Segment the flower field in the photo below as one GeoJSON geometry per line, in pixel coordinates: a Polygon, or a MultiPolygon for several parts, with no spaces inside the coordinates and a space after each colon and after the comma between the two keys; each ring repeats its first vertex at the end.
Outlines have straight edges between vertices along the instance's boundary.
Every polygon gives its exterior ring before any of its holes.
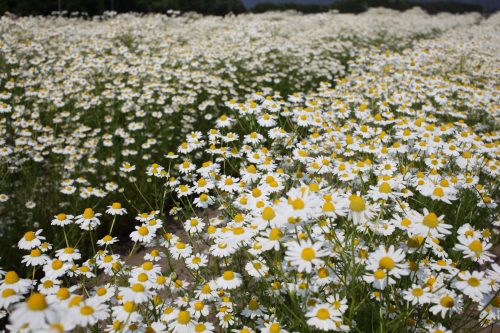
{"type": "Polygon", "coordinates": [[[0,18],[0,224],[1,246],[0,307],[6,329],[15,332],[198,332],[269,333],[340,331],[347,332],[492,332],[500,319],[500,267],[498,261],[500,147],[500,15],[429,15],[417,9],[404,12],[376,9],[357,15],[328,13],[303,16],[293,12],[217,17],[149,15],[109,15],[91,19],[54,17],[0,18]]]}

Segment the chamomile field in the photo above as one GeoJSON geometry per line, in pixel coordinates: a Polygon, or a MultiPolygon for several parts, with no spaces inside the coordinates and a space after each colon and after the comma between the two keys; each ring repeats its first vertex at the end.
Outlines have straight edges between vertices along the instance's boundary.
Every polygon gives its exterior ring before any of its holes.
{"type": "Polygon", "coordinates": [[[495,332],[500,318],[499,214],[500,136],[500,14],[429,15],[417,8],[403,12],[375,9],[357,15],[330,13],[307,15],[290,12],[230,16],[108,14],[98,17],[0,17],[0,294],[1,324],[10,332],[272,333],[343,332],[412,333],[495,332]]]}

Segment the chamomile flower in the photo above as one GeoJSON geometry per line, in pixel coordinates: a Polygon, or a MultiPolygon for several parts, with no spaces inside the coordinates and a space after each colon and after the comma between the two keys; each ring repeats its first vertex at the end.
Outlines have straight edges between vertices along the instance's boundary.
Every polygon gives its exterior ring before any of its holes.
{"type": "Polygon", "coordinates": [[[459,243],[455,244],[454,250],[461,251],[465,258],[469,258],[474,261],[480,264],[493,261],[493,255],[488,251],[493,245],[477,238],[462,236],[458,236],[458,242],[459,243]]]}
{"type": "Polygon", "coordinates": [[[270,322],[265,322],[261,328],[259,330],[260,333],[277,333],[275,332],[282,333],[288,333],[288,332],[279,322],[275,321],[268,321],[270,322]]]}
{"type": "Polygon", "coordinates": [[[14,271],[9,271],[5,273],[5,274],[2,281],[0,281],[1,283],[0,289],[11,289],[15,291],[16,293],[23,294],[33,285],[33,281],[29,279],[24,279],[20,278],[18,274],[14,271]]]}
{"type": "Polygon", "coordinates": [[[187,232],[192,233],[201,232],[205,226],[205,224],[200,218],[194,217],[188,220],[184,223],[184,227],[187,232]]]}
{"type": "Polygon", "coordinates": [[[264,307],[260,304],[256,298],[252,298],[248,303],[241,313],[244,316],[253,319],[258,317],[262,317],[265,313],[266,311],[264,307]]]}
{"type": "Polygon", "coordinates": [[[112,307],[112,315],[114,319],[121,322],[125,322],[127,321],[131,323],[136,323],[142,321],[142,315],[136,310],[138,309],[137,304],[132,301],[127,301],[119,305],[112,307]]]}
{"type": "Polygon", "coordinates": [[[46,300],[45,296],[39,293],[33,293],[27,298],[26,302],[18,304],[9,317],[11,324],[11,330],[16,331],[21,328],[26,328],[35,331],[51,324],[59,321],[63,314],[61,310],[54,305],[49,305],[46,300]]]}
{"type": "Polygon", "coordinates": [[[336,326],[335,322],[340,320],[340,317],[335,316],[335,311],[330,304],[317,304],[315,307],[306,313],[306,317],[308,317],[307,324],[312,327],[313,327],[322,331],[326,331],[335,330],[336,326]]]}
{"type": "Polygon", "coordinates": [[[322,242],[317,242],[313,244],[309,239],[300,243],[292,242],[287,245],[287,249],[285,255],[285,260],[290,261],[292,266],[297,266],[297,270],[300,272],[304,272],[311,273],[313,266],[320,265],[323,263],[322,257],[327,256],[328,252],[322,248],[322,242]]]}
{"type": "Polygon", "coordinates": [[[96,214],[92,208],[86,208],[82,214],[75,217],[75,223],[79,225],[81,229],[86,230],[93,230],[98,226],[100,225],[100,220],[97,218],[103,214],[97,213],[96,214]]]}
{"type": "Polygon", "coordinates": [[[269,268],[264,262],[264,260],[260,260],[256,260],[250,261],[245,265],[245,269],[249,275],[255,278],[259,279],[267,276],[268,270],[269,272],[269,268]]]}
{"type": "Polygon", "coordinates": [[[117,242],[118,242],[118,238],[110,235],[105,235],[104,237],[97,241],[97,245],[102,246],[106,246],[114,244],[117,242]]]}
{"type": "Polygon", "coordinates": [[[130,236],[131,240],[134,242],[150,243],[152,239],[153,239],[155,235],[154,231],[153,231],[145,225],[141,225],[143,226],[136,226],[135,228],[136,230],[131,233],[130,236]]]}
{"type": "Polygon", "coordinates": [[[413,284],[410,289],[403,291],[404,299],[413,305],[420,305],[429,303],[431,299],[432,295],[427,287],[423,287],[419,285],[415,284],[413,284]]]}
{"type": "Polygon", "coordinates": [[[52,225],[60,226],[64,226],[72,224],[74,216],[69,214],[61,213],[57,214],[59,215],[54,216],[54,217],[51,222],[52,225]]]}
{"type": "Polygon", "coordinates": [[[136,168],[137,167],[133,165],[128,162],[123,162],[120,168],[121,171],[127,173],[134,171],[136,168]]]}
{"type": "Polygon", "coordinates": [[[208,322],[199,322],[194,325],[194,332],[199,333],[213,333],[215,329],[214,325],[212,323],[208,322]]]}
{"type": "Polygon", "coordinates": [[[353,194],[349,198],[349,218],[351,218],[354,224],[359,225],[364,223],[373,217],[373,212],[371,207],[366,202],[363,198],[358,195],[353,194]]]}
{"type": "Polygon", "coordinates": [[[0,290],[0,309],[4,309],[8,308],[11,304],[15,304],[22,300],[24,297],[22,294],[16,293],[17,292],[10,288],[3,288],[1,289],[0,290]]]}
{"type": "Polygon", "coordinates": [[[41,250],[37,248],[36,248],[32,250],[31,249],[30,254],[26,255],[24,255],[22,260],[21,262],[26,264],[26,266],[38,266],[43,265],[51,259],[46,255],[44,253],[43,255],[41,250]]]}
{"type": "Polygon", "coordinates": [[[433,212],[429,212],[425,207],[422,215],[416,212],[415,211],[411,218],[412,222],[410,226],[410,232],[415,235],[420,235],[424,237],[443,238],[447,235],[451,233],[450,228],[451,230],[452,226],[443,222],[444,215],[438,216],[433,212]]]}
{"type": "Polygon", "coordinates": [[[396,279],[395,281],[391,276],[387,274],[385,270],[381,269],[377,269],[377,270],[368,273],[363,276],[363,280],[373,285],[374,288],[382,290],[385,289],[387,285],[391,285],[396,283],[396,279]]]}
{"type": "Polygon", "coordinates": [[[431,300],[432,305],[429,310],[431,312],[435,315],[441,315],[442,318],[444,318],[449,314],[455,313],[460,311],[462,307],[462,298],[454,292],[444,289],[443,289],[439,291],[439,293],[434,295],[431,300]]]}
{"type": "Polygon", "coordinates": [[[484,277],[484,272],[473,271],[473,272],[466,271],[458,274],[458,280],[454,283],[455,288],[459,290],[464,294],[468,296],[476,302],[480,301],[484,294],[488,293],[491,289],[487,281],[484,277]]]}
{"type": "Polygon", "coordinates": [[[93,325],[99,321],[108,318],[108,313],[106,304],[102,303],[98,298],[88,298],[77,306],[71,308],[70,313],[72,319],[75,324],[83,327],[93,325]]]}
{"type": "Polygon", "coordinates": [[[405,257],[402,249],[395,250],[394,246],[392,244],[387,250],[384,246],[380,246],[375,252],[371,253],[369,257],[366,265],[366,269],[375,271],[379,270],[383,270],[386,274],[398,278],[409,274],[407,267],[407,265],[403,262],[405,257]]]}
{"type": "Polygon", "coordinates": [[[122,207],[121,203],[117,202],[114,202],[110,207],[109,205],[107,211],[105,212],[111,215],[123,215],[127,213],[126,209],[122,207]]]}
{"type": "Polygon", "coordinates": [[[239,273],[236,273],[232,271],[228,270],[225,270],[221,277],[217,278],[216,282],[217,282],[218,287],[225,290],[229,290],[234,289],[238,287],[242,284],[242,280],[239,273]]]}
{"type": "Polygon", "coordinates": [[[35,232],[31,231],[26,232],[23,237],[19,240],[18,244],[18,248],[24,250],[30,250],[36,248],[40,246],[43,240],[45,240],[45,237],[41,235],[42,231],[44,231],[40,229],[35,232]]]}
{"type": "Polygon", "coordinates": [[[55,252],[56,255],[58,259],[64,262],[70,262],[78,260],[82,257],[79,250],[75,248],[71,247],[65,247],[67,248],[60,249],[55,252]]]}
{"type": "Polygon", "coordinates": [[[129,287],[119,287],[119,294],[125,302],[131,301],[138,304],[148,301],[151,296],[151,294],[144,284],[140,283],[135,283],[129,287]]]}
{"type": "Polygon", "coordinates": [[[203,254],[195,254],[185,259],[186,264],[190,269],[197,270],[201,268],[202,267],[206,267],[208,263],[208,259],[207,255],[202,253],[203,254]]]}
{"type": "Polygon", "coordinates": [[[195,323],[195,322],[191,316],[190,312],[185,310],[181,310],[177,312],[176,320],[172,321],[171,325],[173,328],[173,332],[176,333],[189,333],[194,331],[195,323]]]}

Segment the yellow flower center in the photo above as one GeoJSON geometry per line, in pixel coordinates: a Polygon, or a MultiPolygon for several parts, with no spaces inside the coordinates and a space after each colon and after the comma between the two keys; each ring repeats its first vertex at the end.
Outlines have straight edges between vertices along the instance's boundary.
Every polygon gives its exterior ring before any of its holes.
{"type": "Polygon", "coordinates": [[[72,297],[69,303],[69,307],[77,306],[78,305],[83,301],[83,297],[80,295],[76,295],[72,297]]]}
{"type": "Polygon", "coordinates": [[[411,225],[411,220],[407,218],[403,218],[402,222],[401,220],[401,225],[405,227],[409,227],[407,226],[411,225]]]}
{"type": "Polygon", "coordinates": [[[259,305],[260,306],[257,300],[253,299],[251,299],[248,304],[248,308],[251,310],[255,310],[259,309],[259,305]]]}
{"type": "Polygon", "coordinates": [[[233,228],[232,231],[234,235],[240,235],[245,233],[245,229],[242,227],[235,227],[237,228],[233,228]]]}
{"type": "Polygon", "coordinates": [[[269,332],[272,333],[279,333],[281,332],[281,328],[279,324],[278,323],[274,323],[269,326],[269,332]]]}
{"type": "Polygon", "coordinates": [[[298,198],[294,200],[293,199],[292,206],[294,210],[300,210],[304,208],[305,206],[305,205],[304,201],[299,198],[298,198]]]}
{"type": "Polygon", "coordinates": [[[117,202],[115,202],[112,204],[112,208],[115,209],[121,209],[122,207],[121,203],[117,202]]]}
{"type": "Polygon", "coordinates": [[[131,288],[134,292],[144,292],[144,286],[142,284],[138,283],[134,284],[131,288]]]}
{"type": "Polygon", "coordinates": [[[467,280],[467,281],[470,286],[475,287],[479,286],[480,284],[480,280],[476,278],[472,277],[467,280]]]}
{"type": "Polygon", "coordinates": [[[440,187],[436,187],[433,192],[433,196],[434,195],[438,197],[444,197],[444,192],[442,188],[440,187]]]}
{"type": "Polygon", "coordinates": [[[249,165],[251,166],[248,166],[246,170],[247,170],[247,172],[254,174],[257,172],[256,167],[253,165],[249,165]]]}
{"type": "Polygon", "coordinates": [[[112,236],[111,235],[107,235],[102,238],[102,239],[104,242],[108,242],[112,240],[112,236]]]}
{"type": "Polygon", "coordinates": [[[445,266],[447,265],[445,261],[443,260],[438,260],[437,259],[436,264],[440,266],[445,266]]]}
{"type": "Polygon", "coordinates": [[[379,260],[379,267],[382,269],[391,270],[395,267],[395,263],[393,259],[387,256],[385,256],[379,260]]]}
{"type": "Polygon", "coordinates": [[[439,221],[437,215],[434,213],[430,213],[424,217],[423,224],[428,227],[432,229],[437,227],[439,225],[439,221]]]}
{"type": "Polygon", "coordinates": [[[384,193],[391,193],[392,190],[390,185],[386,182],[383,182],[379,187],[379,192],[384,193]]]}
{"type": "Polygon", "coordinates": [[[320,268],[317,273],[320,278],[325,278],[329,276],[329,273],[327,269],[323,267],[324,268],[320,268]]]}
{"type": "Polygon", "coordinates": [[[442,297],[441,296],[440,302],[441,306],[445,307],[446,308],[452,308],[454,305],[454,300],[451,296],[447,295],[446,295],[442,297]]]}
{"type": "Polygon", "coordinates": [[[265,220],[270,220],[274,219],[276,215],[274,211],[271,207],[265,207],[262,213],[262,218],[265,220]]]}
{"type": "Polygon", "coordinates": [[[365,206],[365,201],[360,197],[356,195],[351,195],[349,199],[350,199],[350,203],[349,207],[352,211],[357,212],[361,212],[365,210],[366,204],[365,206]]]}
{"type": "Polygon", "coordinates": [[[331,201],[327,201],[323,206],[323,208],[322,208],[324,212],[330,212],[335,211],[335,207],[334,205],[331,201]]]}
{"type": "Polygon", "coordinates": [[[46,302],[45,297],[40,293],[34,293],[28,298],[27,303],[27,305],[30,310],[35,311],[41,311],[45,310],[48,306],[46,302]]]}
{"type": "Polygon", "coordinates": [[[93,314],[94,313],[94,309],[90,306],[87,305],[80,308],[80,312],[83,316],[84,315],[88,316],[93,314]]]}
{"type": "Polygon", "coordinates": [[[84,211],[84,213],[82,215],[84,219],[90,219],[94,217],[94,212],[92,208],[86,208],[84,211]]]}
{"type": "Polygon", "coordinates": [[[270,231],[269,235],[269,239],[272,240],[280,240],[283,235],[283,234],[280,229],[276,228],[274,228],[270,231]]]}
{"type": "Polygon", "coordinates": [[[61,288],[57,291],[56,295],[60,300],[64,300],[69,298],[70,294],[68,289],[66,288],[61,288]]]}
{"type": "Polygon", "coordinates": [[[422,296],[424,293],[422,288],[414,288],[412,291],[412,295],[418,297],[422,296]]]}
{"type": "Polygon", "coordinates": [[[301,253],[301,258],[306,261],[312,261],[315,257],[315,252],[313,248],[311,247],[307,247],[303,249],[301,253]]]}
{"type": "Polygon", "coordinates": [[[330,318],[330,314],[328,310],[329,309],[322,308],[317,311],[316,317],[322,320],[325,320],[330,318]]]}
{"type": "Polygon", "coordinates": [[[477,253],[475,254],[480,254],[483,250],[483,246],[481,241],[476,239],[477,240],[473,240],[469,245],[469,248],[471,251],[477,253]]]}
{"type": "Polygon", "coordinates": [[[376,270],[374,273],[374,277],[379,280],[385,278],[385,272],[382,270],[376,270]]]}
{"type": "Polygon", "coordinates": [[[107,290],[106,288],[102,287],[98,289],[97,289],[96,293],[98,296],[102,296],[106,294],[107,290]]]}
{"type": "Polygon", "coordinates": [[[187,325],[190,321],[190,315],[188,311],[183,311],[185,310],[181,311],[180,311],[178,315],[178,322],[183,325],[187,325]]]}
{"type": "Polygon", "coordinates": [[[200,311],[204,308],[204,304],[201,302],[199,301],[195,303],[194,306],[194,307],[196,311],[200,311]]]}
{"type": "Polygon", "coordinates": [[[90,271],[90,268],[87,266],[81,266],[80,268],[80,272],[84,272],[85,273],[90,271]]]}
{"type": "Polygon", "coordinates": [[[233,280],[235,277],[234,273],[231,271],[225,271],[223,274],[224,281],[225,280],[233,280]]]}
{"type": "Polygon", "coordinates": [[[204,332],[206,329],[205,325],[203,323],[199,323],[195,325],[195,332],[200,333],[200,332],[204,332]]]}
{"type": "Polygon", "coordinates": [[[51,269],[57,270],[61,269],[63,265],[63,262],[61,260],[55,259],[52,263],[51,267],[53,268],[51,269]]]}
{"type": "Polygon", "coordinates": [[[136,310],[136,305],[133,301],[129,301],[124,303],[123,308],[125,312],[130,313],[136,310]]]}
{"type": "Polygon", "coordinates": [[[5,298],[15,295],[15,291],[13,289],[7,288],[2,291],[2,297],[5,298]]]}
{"type": "Polygon", "coordinates": [[[191,263],[198,264],[202,261],[200,257],[194,257],[191,261],[193,262],[191,263]]]}
{"type": "Polygon", "coordinates": [[[201,290],[203,294],[207,294],[211,293],[212,290],[211,289],[209,285],[206,284],[202,286],[201,290]]]}
{"type": "Polygon", "coordinates": [[[31,231],[24,233],[24,239],[27,241],[31,241],[35,239],[36,237],[36,236],[35,232],[31,231]]]}
{"type": "Polygon", "coordinates": [[[142,236],[145,236],[149,234],[149,231],[147,227],[143,226],[142,226],[138,229],[138,233],[142,236]]]}
{"type": "Polygon", "coordinates": [[[11,271],[7,272],[4,278],[4,283],[7,284],[13,284],[17,283],[20,279],[16,272],[14,271],[11,271]]]}

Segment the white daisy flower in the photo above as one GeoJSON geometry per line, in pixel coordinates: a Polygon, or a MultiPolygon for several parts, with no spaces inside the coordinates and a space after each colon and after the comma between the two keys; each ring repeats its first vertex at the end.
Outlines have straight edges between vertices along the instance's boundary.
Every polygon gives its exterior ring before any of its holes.
{"type": "Polygon", "coordinates": [[[311,273],[313,266],[319,265],[323,265],[324,261],[321,258],[328,255],[328,251],[322,249],[322,242],[316,242],[313,244],[309,239],[300,243],[292,242],[287,245],[287,249],[285,255],[285,260],[290,262],[292,266],[297,266],[297,270],[300,272],[304,272],[311,273]]]}

